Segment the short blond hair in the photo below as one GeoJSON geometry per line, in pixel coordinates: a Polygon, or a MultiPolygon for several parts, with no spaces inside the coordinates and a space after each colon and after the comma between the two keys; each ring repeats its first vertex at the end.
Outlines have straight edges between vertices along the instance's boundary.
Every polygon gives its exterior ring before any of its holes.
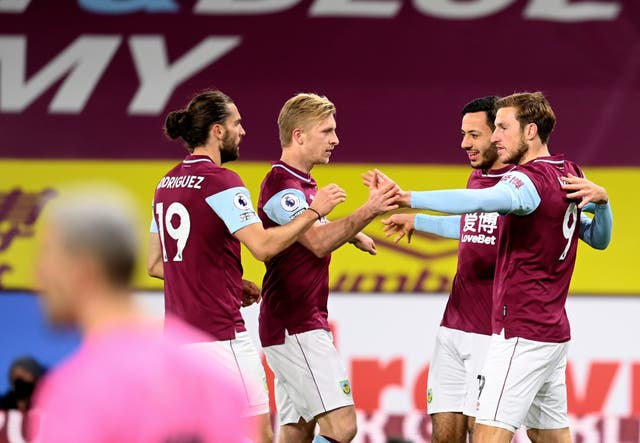
{"type": "Polygon", "coordinates": [[[335,105],[326,97],[311,93],[298,93],[287,101],[282,108],[278,117],[279,136],[282,148],[288,146],[292,143],[292,133],[295,128],[306,128],[311,124],[323,120],[336,113],[335,105]]]}

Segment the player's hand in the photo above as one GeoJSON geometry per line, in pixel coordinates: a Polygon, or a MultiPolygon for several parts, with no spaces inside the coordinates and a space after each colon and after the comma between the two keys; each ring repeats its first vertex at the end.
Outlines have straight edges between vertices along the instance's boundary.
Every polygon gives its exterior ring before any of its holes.
{"type": "Polygon", "coordinates": [[[374,169],[373,171],[369,170],[361,175],[363,180],[363,184],[371,189],[373,187],[378,187],[385,186],[390,183],[393,183],[397,189],[397,204],[401,207],[410,207],[410,192],[404,191],[399,187],[395,181],[378,169],[374,169]]]}
{"type": "Polygon", "coordinates": [[[242,279],[242,307],[246,307],[258,302],[261,300],[261,292],[259,288],[252,282],[248,280],[242,279]]]}
{"type": "Polygon", "coordinates": [[[354,236],[354,238],[350,242],[357,248],[372,255],[376,255],[377,252],[374,240],[372,238],[361,232],[360,232],[354,236]]]}
{"type": "Polygon", "coordinates": [[[377,216],[398,208],[399,188],[393,181],[387,181],[380,183],[378,175],[373,175],[369,184],[369,198],[365,205],[366,209],[370,211],[372,216],[377,216]]]}
{"type": "Polygon", "coordinates": [[[608,202],[608,195],[606,189],[594,183],[587,179],[568,174],[567,176],[560,179],[563,180],[562,189],[568,192],[566,196],[570,199],[581,199],[581,201],[577,206],[582,209],[587,203],[592,202],[596,204],[604,204],[608,202]]]}
{"type": "Polygon", "coordinates": [[[318,190],[310,207],[323,216],[325,216],[331,212],[335,207],[346,199],[346,193],[342,188],[335,184],[330,184],[318,190]]]}
{"type": "Polygon", "coordinates": [[[384,228],[385,236],[388,237],[397,236],[393,241],[397,244],[406,234],[408,243],[409,243],[415,230],[415,220],[416,214],[394,214],[387,219],[383,219],[382,222],[385,226],[384,228]]]}

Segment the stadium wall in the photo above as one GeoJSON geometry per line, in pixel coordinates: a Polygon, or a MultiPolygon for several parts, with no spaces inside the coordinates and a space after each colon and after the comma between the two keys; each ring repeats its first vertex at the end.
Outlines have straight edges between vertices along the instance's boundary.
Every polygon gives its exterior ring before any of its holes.
{"type": "MultiPolygon", "coordinates": [[[[329,303],[330,316],[337,345],[349,371],[358,412],[359,433],[356,442],[383,442],[390,436],[404,437],[417,443],[430,441],[430,420],[425,416],[427,371],[436,333],[446,301],[446,294],[401,294],[333,293],[329,303]]],[[[640,336],[640,298],[589,295],[569,297],[567,309],[572,325],[572,336],[567,373],[569,412],[571,416],[574,439],[577,443],[623,443],[640,442],[640,348],[634,344],[634,338],[640,336]]],[[[16,293],[2,292],[0,296],[0,337],[7,338],[0,348],[0,374],[6,373],[10,359],[16,354],[29,353],[52,365],[64,358],[77,346],[78,336],[73,331],[59,332],[47,327],[37,306],[37,297],[30,293],[16,293]]],[[[151,315],[162,316],[163,300],[159,292],[144,292],[136,295],[141,307],[151,315]]],[[[258,306],[254,306],[243,310],[249,333],[256,339],[258,306]]],[[[9,417],[0,415],[0,443],[3,435],[2,426],[20,429],[17,424],[18,416],[9,417]]],[[[528,441],[522,434],[516,441],[528,441]]],[[[273,381],[267,370],[270,387],[273,381]]],[[[0,390],[7,389],[1,383],[0,390]]]]}

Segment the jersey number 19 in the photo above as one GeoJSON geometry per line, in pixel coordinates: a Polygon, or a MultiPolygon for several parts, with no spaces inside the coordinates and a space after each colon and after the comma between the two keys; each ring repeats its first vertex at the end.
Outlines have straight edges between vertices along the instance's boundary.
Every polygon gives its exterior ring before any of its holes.
{"type": "Polygon", "coordinates": [[[177,241],[177,249],[176,254],[173,258],[173,261],[182,261],[182,254],[187,243],[190,231],[190,217],[187,208],[182,204],[178,202],[174,202],[169,205],[165,214],[163,214],[163,210],[164,206],[162,202],[158,202],[155,206],[158,222],[158,226],[162,247],[164,263],[168,261],[165,243],[165,228],[167,234],[173,239],[177,241]],[[178,216],[178,223],[175,228],[171,222],[174,216],[178,216]]]}

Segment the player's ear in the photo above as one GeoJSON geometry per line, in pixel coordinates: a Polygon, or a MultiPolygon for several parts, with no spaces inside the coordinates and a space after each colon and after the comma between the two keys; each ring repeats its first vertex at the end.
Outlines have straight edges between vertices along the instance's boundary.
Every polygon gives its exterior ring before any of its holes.
{"type": "Polygon", "coordinates": [[[302,145],[304,141],[304,133],[302,129],[298,128],[294,128],[292,132],[292,139],[298,144],[302,145]]]}
{"type": "Polygon", "coordinates": [[[216,139],[220,140],[223,138],[224,134],[224,128],[218,123],[214,123],[211,127],[209,134],[210,139],[212,137],[216,139]]]}
{"type": "Polygon", "coordinates": [[[533,140],[538,134],[538,128],[536,124],[534,123],[530,123],[526,125],[525,130],[525,138],[528,140],[533,140]]]}

